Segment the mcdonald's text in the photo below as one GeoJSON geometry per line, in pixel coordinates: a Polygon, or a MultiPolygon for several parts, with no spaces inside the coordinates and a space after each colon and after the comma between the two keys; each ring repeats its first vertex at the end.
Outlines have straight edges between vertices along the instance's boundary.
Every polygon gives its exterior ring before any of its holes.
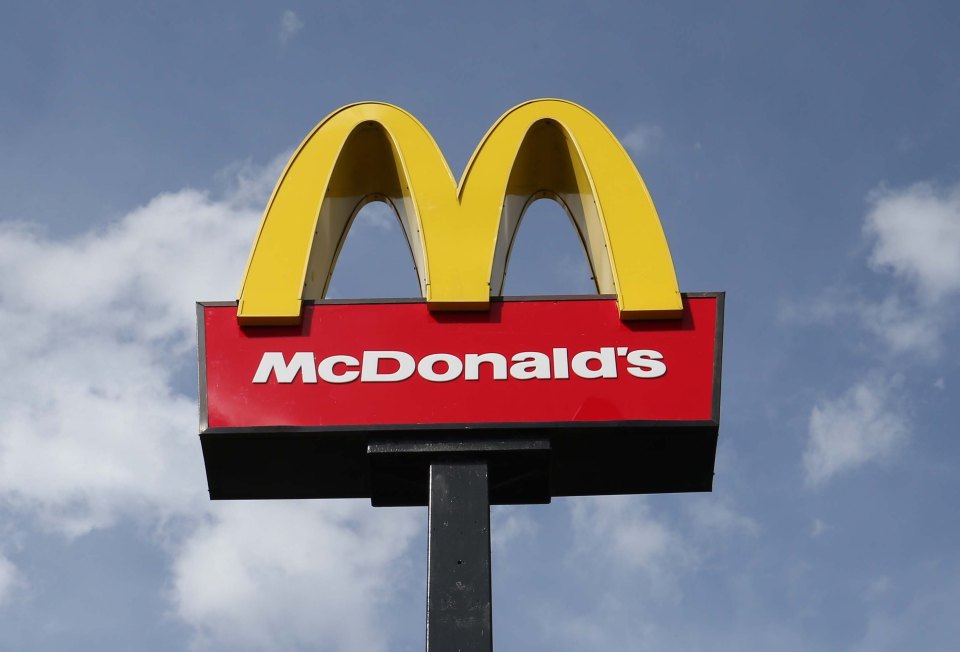
{"type": "Polygon", "coordinates": [[[575,353],[572,357],[566,347],[554,347],[549,354],[542,351],[523,351],[508,357],[500,352],[467,353],[463,356],[446,353],[431,353],[419,359],[403,351],[365,351],[359,356],[337,354],[324,357],[317,364],[317,356],[312,352],[298,351],[288,358],[280,351],[269,351],[264,353],[251,382],[260,384],[271,382],[286,383],[295,382],[341,384],[353,382],[402,382],[414,375],[431,382],[476,381],[486,372],[494,380],[535,380],[570,379],[571,372],[577,377],[591,379],[618,379],[618,358],[626,358],[626,372],[635,378],[656,378],[665,374],[667,369],[660,351],[609,346],[575,353]]]}

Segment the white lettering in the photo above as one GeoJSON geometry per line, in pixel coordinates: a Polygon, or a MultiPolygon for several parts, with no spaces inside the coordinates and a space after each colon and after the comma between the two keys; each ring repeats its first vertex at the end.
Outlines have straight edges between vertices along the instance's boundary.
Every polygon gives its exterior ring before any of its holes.
{"type": "Polygon", "coordinates": [[[464,368],[464,380],[479,380],[479,370],[481,363],[488,363],[492,366],[493,380],[505,380],[507,377],[507,362],[504,355],[497,353],[489,353],[479,354],[469,353],[465,355],[464,368]]]}
{"type": "Polygon", "coordinates": [[[338,374],[335,370],[336,364],[341,364],[353,367],[359,366],[359,362],[356,358],[346,355],[334,355],[323,359],[318,366],[318,374],[320,378],[326,382],[336,384],[348,383],[357,379],[361,373],[357,370],[348,369],[338,374]]]}
{"type": "Polygon", "coordinates": [[[399,351],[364,351],[361,372],[361,382],[397,382],[405,380],[411,376],[416,369],[416,364],[414,359],[410,354],[399,351]],[[380,360],[392,360],[398,363],[398,370],[391,372],[380,372],[380,360]]]}
{"type": "Polygon", "coordinates": [[[527,351],[516,353],[509,358],[501,353],[466,353],[461,356],[449,353],[430,353],[419,360],[404,351],[364,351],[361,357],[340,354],[324,357],[317,366],[315,352],[294,352],[287,361],[283,352],[264,352],[251,382],[265,385],[273,377],[280,384],[292,384],[298,377],[302,383],[317,383],[318,379],[331,384],[344,384],[354,382],[399,382],[409,379],[416,373],[428,382],[449,382],[461,377],[467,381],[480,381],[482,367],[487,370],[486,379],[499,380],[569,379],[571,374],[584,379],[614,379],[618,377],[618,359],[625,357],[625,369],[631,376],[644,379],[658,378],[666,374],[667,366],[660,351],[646,349],[630,350],[622,345],[576,352],[571,359],[569,349],[562,347],[552,348],[550,353],[527,351]]]}
{"type": "Polygon", "coordinates": [[[566,348],[553,348],[554,377],[558,379],[568,379],[569,375],[568,352],[566,348]]]}
{"type": "Polygon", "coordinates": [[[281,352],[265,352],[254,376],[253,383],[267,383],[272,371],[279,383],[291,383],[299,372],[303,383],[317,383],[317,378],[314,353],[308,352],[298,352],[293,355],[288,366],[281,352]]]}
{"type": "Polygon", "coordinates": [[[615,351],[614,347],[601,347],[599,352],[593,351],[584,351],[576,354],[571,361],[571,366],[575,374],[583,378],[589,379],[594,378],[617,378],[617,371],[615,351]],[[591,361],[599,361],[600,365],[598,369],[591,369],[587,363],[591,361]]]}
{"type": "Polygon", "coordinates": [[[459,358],[451,354],[440,353],[425,356],[418,364],[417,369],[421,377],[429,381],[438,382],[447,382],[453,380],[459,376],[463,370],[463,363],[459,358]],[[434,366],[439,362],[446,363],[447,367],[446,371],[442,373],[437,373],[434,366]]]}
{"type": "Polygon", "coordinates": [[[666,365],[662,362],[663,356],[660,352],[653,350],[636,350],[628,352],[627,361],[633,366],[627,368],[628,373],[639,378],[656,378],[664,375],[667,369],[666,365]]]}
{"type": "Polygon", "coordinates": [[[550,368],[550,359],[546,354],[539,352],[522,352],[513,356],[511,360],[515,363],[511,366],[510,375],[518,380],[537,379],[548,379],[551,377],[550,368]]]}

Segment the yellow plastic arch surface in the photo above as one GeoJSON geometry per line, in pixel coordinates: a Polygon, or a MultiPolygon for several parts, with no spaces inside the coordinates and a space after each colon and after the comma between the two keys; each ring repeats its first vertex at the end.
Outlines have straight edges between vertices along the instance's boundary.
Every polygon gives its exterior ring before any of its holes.
{"type": "Polygon", "coordinates": [[[567,101],[547,99],[526,102],[506,112],[481,140],[457,186],[442,153],[423,125],[407,112],[390,104],[367,102],[347,106],[329,115],[310,133],[290,159],[270,199],[252,249],[240,295],[237,319],[243,324],[287,324],[299,322],[302,300],[324,298],[341,245],[354,216],[365,203],[376,200],[388,201],[397,211],[414,259],[423,296],[432,310],[474,310],[487,308],[491,294],[501,293],[510,251],[524,209],[536,198],[547,196],[561,202],[575,224],[586,249],[599,292],[617,295],[621,319],[677,318],[683,311],[671,255],[656,210],[640,175],[622,146],[601,121],[584,108],[567,101]]]}

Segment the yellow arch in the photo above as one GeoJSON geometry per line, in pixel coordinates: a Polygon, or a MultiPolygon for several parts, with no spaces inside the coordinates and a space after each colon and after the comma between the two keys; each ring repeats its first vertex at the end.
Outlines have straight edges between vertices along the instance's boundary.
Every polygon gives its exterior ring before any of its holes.
{"type": "Polygon", "coordinates": [[[680,317],[682,306],[670,252],[655,207],[639,174],[617,139],[594,115],[576,104],[561,100],[534,100],[510,109],[490,129],[472,156],[458,187],[434,139],[412,115],[392,105],[371,102],[346,106],[328,116],[309,134],[288,162],[269,201],[252,249],[240,295],[238,317],[243,324],[282,324],[299,322],[302,299],[324,297],[340,247],[353,217],[364,204],[373,200],[389,201],[398,212],[416,265],[422,292],[432,310],[474,310],[487,308],[490,296],[500,294],[511,245],[524,209],[536,197],[551,196],[563,204],[582,237],[600,293],[617,294],[621,319],[680,317]]]}

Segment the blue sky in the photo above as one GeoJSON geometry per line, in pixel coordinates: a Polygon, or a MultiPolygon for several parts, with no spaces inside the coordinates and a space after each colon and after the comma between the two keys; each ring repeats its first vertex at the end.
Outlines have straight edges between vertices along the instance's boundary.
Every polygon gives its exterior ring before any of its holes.
{"type": "MultiPolygon", "coordinates": [[[[494,637],[498,650],[953,650],[960,639],[960,531],[957,429],[960,273],[960,12],[953,3],[486,3],[465,7],[439,3],[167,3],[163,5],[6,3],[0,23],[0,429],[0,650],[419,650],[423,644],[426,512],[422,509],[375,509],[362,501],[209,503],[197,434],[194,300],[234,299],[261,212],[286,157],[316,122],[341,105],[365,99],[393,102],[417,116],[431,132],[457,175],[491,123],[512,105],[536,97],[564,97],[588,107],[614,131],[634,158],[658,207],[684,291],[727,291],[722,425],[713,494],[559,499],[548,505],[494,509],[494,637]]],[[[417,289],[398,226],[387,211],[371,205],[352,229],[332,287],[338,296],[412,295],[417,289]]],[[[558,207],[540,201],[522,225],[506,287],[517,293],[585,291],[586,262],[558,207]]]]}

